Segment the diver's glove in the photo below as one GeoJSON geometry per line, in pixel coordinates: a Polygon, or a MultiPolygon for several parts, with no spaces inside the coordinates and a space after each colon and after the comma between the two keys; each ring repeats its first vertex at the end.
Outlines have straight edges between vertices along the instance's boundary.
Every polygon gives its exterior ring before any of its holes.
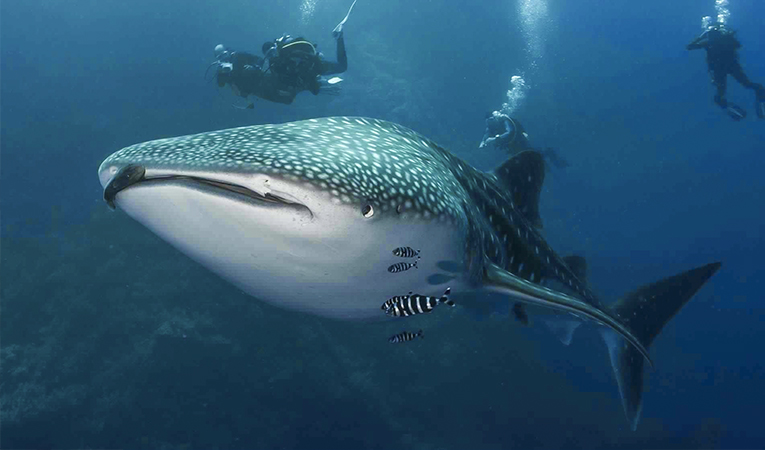
{"type": "Polygon", "coordinates": [[[755,110],[758,118],[765,119],[765,89],[758,89],[756,95],[755,106],[755,110]]]}

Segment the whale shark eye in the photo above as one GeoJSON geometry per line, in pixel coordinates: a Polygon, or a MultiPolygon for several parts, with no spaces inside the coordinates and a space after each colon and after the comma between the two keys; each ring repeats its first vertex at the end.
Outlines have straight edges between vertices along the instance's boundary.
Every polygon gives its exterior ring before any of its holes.
{"type": "Polygon", "coordinates": [[[365,204],[362,208],[362,213],[365,218],[369,218],[373,216],[374,214],[374,210],[371,204],[365,204]]]}

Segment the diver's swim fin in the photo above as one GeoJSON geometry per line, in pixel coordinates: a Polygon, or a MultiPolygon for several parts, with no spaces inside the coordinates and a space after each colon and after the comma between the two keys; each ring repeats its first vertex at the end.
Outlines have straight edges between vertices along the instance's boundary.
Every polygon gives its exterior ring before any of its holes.
{"type": "Polygon", "coordinates": [[[765,87],[759,84],[755,84],[754,91],[755,89],[755,107],[756,115],[761,119],[765,119],[765,87]]]}
{"type": "Polygon", "coordinates": [[[231,103],[234,108],[243,110],[250,109],[254,109],[254,102],[251,102],[246,105],[247,106],[242,106],[231,103]]]}
{"type": "Polygon", "coordinates": [[[333,37],[337,38],[341,36],[343,31],[343,25],[345,24],[349,17],[355,5],[357,0],[354,0],[347,13],[343,20],[334,28],[332,33],[333,37]]]}
{"type": "Polygon", "coordinates": [[[319,80],[319,94],[324,94],[334,96],[340,95],[341,91],[340,83],[344,80],[339,77],[334,77],[327,79],[322,76],[319,80]]]}
{"type": "Polygon", "coordinates": [[[731,118],[735,121],[739,121],[746,118],[746,112],[740,107],[731,103],[730,102],[726,108],[726,111],[731,118]]]}
{"type": "Polygon", "coordinates": [[[757,98],[756,100],[755,107],[757,116],[761,119],[765,119],[765,98],[757,98]]]}

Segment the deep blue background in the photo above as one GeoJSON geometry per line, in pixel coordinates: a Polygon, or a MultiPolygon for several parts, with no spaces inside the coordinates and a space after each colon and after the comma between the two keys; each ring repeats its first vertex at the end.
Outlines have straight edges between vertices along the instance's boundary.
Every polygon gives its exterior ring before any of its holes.
{"type": "MultiPolygon", "coordinates": [[[[335,54],[330,32],[351,2],[344,0],[316,0],[314,16],[302,21],[299,1],[3,1],[0,12],[0,211],[2,215],[3,346],[33,344],[48,328],[28,302],[50,279],[45,267],[74,264],[73,256],[94,265],[108,265],[119,238],[126,249],[141,239],[158,244],[122,214],[106,216],[95,169],[114,150],[140,141],[230,127],[332,115],[363,115],[396,121],[425,134],[482,169],[491,169],[504,155],[478,148],[485,112],[502,104],[511,76],[523,71],[531,89],[517,113],[536,145],[557,147],[573,166],[548,174],[541,205],[546,237],[563,254],[575,252],[588,257],[592,283],[604,298],[613,298],[644,283],[711,261],[724,261],[723,268],[652,345],[656,368],[648,374],[642,425],[653,430],[654,442],[635,438],[625,427],[605,352],[592,330],[579,333],[570,348],[562,348],[541,326],[513,332],[527,341],[508,341],[497,323],[480,339],[480,354],[465,350],[465,364],[476,369],[457,380],[439,379],[441,392],[451,392],[452,404],[431,405],[441,394],[417,396],[418,406],[370,412],[370,422],[331,440],[259,438],[228,430],[226,437],[176,437],[162,428],[117,436],[111,428],[59,434],[51,431],[49,442],[29,437],[42,417],[50,428],[69,410],[43,408],[4,422],[2,447],[78,446],[77,436],[91,446],[189,445],[314,447],[323,443],[349,447],[434,446],[438,447],[679,446],[761,447],[765,441],[760,418],[765,398],[763,281],[765,162],[765,122],[754,117],[752,93],[729,81],[729,99],[747,108],[750,118],[736,124],[714,106],[702,52],[687,52],[684,46],[700,32],[700,17],[714,13],[713,2],[690,0],[668,2],[526,1],[547,6],[547,14],[535,32],[544,44],[542,55],[530,56],[516,1],[359,1],[346,29],[349,64],[340,98],[301,94],[291,107],[259,102],[253,111],[237,110],[202,77],[216,43],[257,52],[262,42],[286,32],[311,37],[330,58],[335,54]],[[510,419],[517,406],[502,402],[498,416],[476,416],[493,396],[502,397],[522,389],[544,417],[537,429],[522,421],[529,438],[519,441],[510,419]],[[375,429],[378,417],[414,409],[451,418],[420,417],[426,430],[398,440],[375,429]],[[514,366],[502,357],[531,345],[544,363],[522,383],[513,382],[514,366]],[[540,372],[568,378],[570,399],[540,400],[548,388],[531,383],[540,372]],[[35,265],[36,259],[56,256],[55,263],[35,265]],[[549,433],[568,436],[567,440],[551,439],[549,433]]],[[[732,3],[730,27],[738,29],[744,68],[754,81],[765,82],[764,2],[739,0],[732,3]]],[[[306,389],[290,392],[292,411],[273,412],[275,424],[252,425],[261,435],[298,410],[321,417],[320,400],[311,401],[310,368],[289,380],[306,389]]],[[[265,308],[279,319],[245,339],[270,342],[264,337],[306,319],[265,308]]],[[[187,271],[204,272],[160,244],[161,250],[144,258],[187,271]]],[[[237,291],[210,275],[202,281],[187,281],[179,296],[194,296],[204,283],[233,297],[237,291]]],[[[57,280],[63,286],[90,286],[95,293],[104,281],[83,270],[57,280]]],[[[227,427],[186,421],[172,406],[164,419],[178,430],[227,427]]],[[[167,372],[157,367],[139,372],[161,391],[167,372]]],[[[482,326],[460,323],[449,332],[454,339],[465,339],[459,332],[481,333],[482,326]]],[[[377,361],[376,372],[396,374],[396,357],[377,361]]],[[[17,378],[2,387],[5,400],[20,397],[17,378]]],[[[337,342],[345,332],[364,333],[364,327],[330,326],[337,342]]],[[[167,343],[153,347],[156,358],[175,349],[167,343]]],[[[48,395],[31,389],[29,402],[45,402],[48,395]]],[[[299,348],[272,357],[300,360],[299,348]]],[[[47,374],[36,374],[28,379],[45,386],[47,374]]],[[[20,361],[5,358],[3,374],[20,361]]],[[[222,381],[223,389],[242,390],[236,383],[222,381]]],[[[358,343],[352,349],[359,359],[366,351],[358,343]]],[[[332,407],[342,417],[343,403],[332,407]]]]}

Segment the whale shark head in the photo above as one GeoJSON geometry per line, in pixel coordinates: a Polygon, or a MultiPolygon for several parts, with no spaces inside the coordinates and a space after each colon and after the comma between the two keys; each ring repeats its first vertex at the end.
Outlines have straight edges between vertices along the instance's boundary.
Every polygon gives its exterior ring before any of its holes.
{"type": "Polygon", "coordinates": [[[98,169],[105,199],[195,260],[257,298],[276,305],[328,317],[358,319],[385,317],[379,306],[390,297],[414,291],[431,296],[465,278],[467,235],[465,207],[467,197],[436,145],[410,130],[388,122],[357,118],[324,118],[284,124],[253,126],[152,141],[127,147],[109,156],[98,169]],[[418,257],[398,257],[393,250],[403,247],[419,250],[418,257]]]}

